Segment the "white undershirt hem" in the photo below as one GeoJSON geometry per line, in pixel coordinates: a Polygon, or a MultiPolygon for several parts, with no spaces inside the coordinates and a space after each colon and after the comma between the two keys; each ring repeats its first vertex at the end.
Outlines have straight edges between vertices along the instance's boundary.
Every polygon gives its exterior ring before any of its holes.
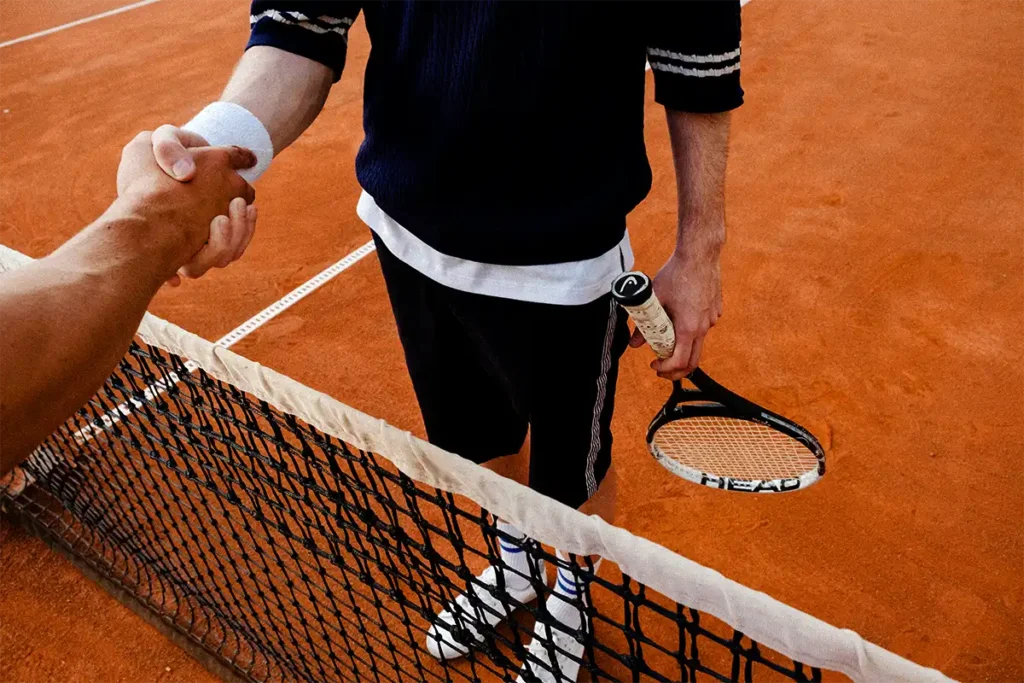
{"type": "Polygon", "coordinates": [[[634,260],[627,231],[618,245],[597,257],[579,261],[537,265],[506,265],[481,263],[456,257],[437,251],[400,225],[384,212],[364,190],[357,205],[357,214],[398,259],[436,282],[457,290],[490,296],[545,304],[578,305],[589,303],[609,293],[612,280],[619,274],[632,268],[634,260]]]}

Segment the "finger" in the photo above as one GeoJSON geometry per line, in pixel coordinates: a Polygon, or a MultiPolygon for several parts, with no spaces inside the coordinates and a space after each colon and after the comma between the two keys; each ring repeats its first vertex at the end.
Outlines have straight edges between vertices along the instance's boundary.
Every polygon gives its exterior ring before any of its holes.
{"type": "Polygon", "coordinates": [[[656,373],[660,378],[673,381],[682,380],[686,378],[689,373],[682,371],[678,371],[669,373],[661,372],[656,373]]]}
{"type": "Polygon", "coordinates": [[[228,152],[228,161],[232,168],[238,170],[252,168],[257,162],[256,155],[249,149],[237,146],[231,146],[226,148],[228,152]]]}
{"type": "Polygon", "coordinates": [[[183,182],[190,180],[194,177],[196,168],[192,155],[187,148],[206,145],[205,140],[197,134],[182,130],[174,126],[165,124],[156,129],[152,135],[152,140],[154,156],[161,169],[171,177],[183,182]]]}
{"type": "Polygon", "coordinates": [[[208,241],[189,263],[182,267],[178,272],[191,279],[200,278],[210,269],[219,265],[223,260],[225,252],[230,254],[230,244],[231,222],[227,216],[221,215],[213,219],[210,226],[210,233],[208,241]]]}
{"type": "Polygon", "coordinates": [[[175,272],[165,283],[165,285],[172,288],[179,287],[182,282],[181,276],[175,272]]]}
{"type": "Polygon", "coordinates": [[[241,190],[238,196],[244,199],[246,203],[251,205],[255,200],[256,195],[253,187],[247,182],[243,181],[244,185],[241,190]]]}
{"type": "Polygon", "coordinates": [[[231,222],[231,234],[230,253],[225,254],[225,261],[220,264],[223,268],[241,256],[241,250],[246,241],[247,234],[249,230],[248,208],[244,199],[236,198],[230,202],[228,215],[231,222]]]}
{"type": "Polygon", "coordinates": [[[251,205],[246,208],[246,234],[239,249],[233,260],[239,260],[248,247],[254,235],[257,218],[257,208],[251,205]]]}
{"type": "Polygon", "coordinates": [[[211,267],[225,267],[231,262],[235,244],[234,237],[236,222],[231,216],[229,206],[229,216],[219,216],[211,223],[210,236],[207,246],[211,248],[211,267]]]}
{"type": "Polygon", "coordinates": [[[193,257],[190,261],[181,267],[178,271],[179,276],[183,278],[194,279],[201,277],[211,267],[209,255],[210,252],[209,245],[204,245],[193,257]]]}
{"type": "Polygon", "coordinates": [[[629,346],[632,348],[639,348],[645,345],[646,341],[640,329],[636,328],[633,332],[629,341],[629,346]]]}
{"type": "Polygon", "coordinates": [[[672,356],[666,359],[658,359],[652,367],[660,374],[672,374],[684,372],[687,364],[690,357],[693,344],[693,337],[691,334],[681,333],[677,328],[676,333],[676,344],[672,356]]]}
{"type": "Polygon", "coordinates": [[[684,371],[686,375],[690,373],[698,366],[702,352],[702,349],[706,336],[701,336],[695,340],[692,347],[687,365],[684,371]]]}

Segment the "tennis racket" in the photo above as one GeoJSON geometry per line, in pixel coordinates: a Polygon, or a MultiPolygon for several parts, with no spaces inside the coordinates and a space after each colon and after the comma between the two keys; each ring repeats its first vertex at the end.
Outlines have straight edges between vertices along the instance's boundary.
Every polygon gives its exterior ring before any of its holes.
{"type": "MultiPolygon", "coordinates": [[[[650,452],[659,463],[671,472],[690,482],[725,490],[758,493],[774,493],[795,491],[814,484],[825,472],[825,453],[815,437],[800,425],[735,394],[717,383],[697,367],[687,378],[692,388],[674,380],[670,398],[650,424],[646,438],[650,452]]],[[[654,293],[650,278],[641,272],[625,272],[612,283],[612,295],[628,313],[657,355],[662,358],[671,357],[675,344],[674,326],[654,293]]]]}

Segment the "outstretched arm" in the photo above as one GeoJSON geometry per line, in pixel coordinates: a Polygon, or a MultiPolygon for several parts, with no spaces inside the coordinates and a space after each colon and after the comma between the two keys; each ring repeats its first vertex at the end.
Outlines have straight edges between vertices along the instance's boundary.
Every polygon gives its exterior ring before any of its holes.
{"type": "Polygon", "coordinates": [[[253,190],[235,171],[254,164],[254,156],[245,149],[194,149],[197,168],[193,182],[184,185],[167,178],[153,161],[150,133],[141,134],[124,149],[118,175],[119,198],[99,218],[50,255],[0,277],[0,475],[11,469],[94,393],[126,351],[149,302],[164,281],[199,251],[216,260],[240,248],[236,243],[206,245],[211,220],[228,221],[227,215],[254,223],[256,216],[246,205],[253,199],[253,190]]]}
{"type": "Polygon", "coordinates": [[[332,84],[341,78],[347,55],[348,32],[360,12],[362,3],[357,0],[337,0],[329,3],[318,0],[253,0],[250,13],[251,34],[246,53],[239,62],[219,102],[211,105],[182,129],[164,125],[155,132],[155,150],[159,164],[172,176],[184,181],[191,177],[191,167],[186,148],[208,144],[219,145],[234,144],[254,150],[260,158],[255,168],[245,176],[251,183],[266,168],[271,158],[293,142],[314,120],[322,108],[332,84]]]}
{"type": "MultiPolygon", "coordinates": [[[[181,181],[191,180],[195,171],[189,148],[210,145],[237,145],[254,149],[260,157],[255,174],[261,173],[269,163],[271,158],[295,141],[313,122],[322,109],[333,83],[333,72],[329,67],[308,58],[269,46],[254,46],[243,55],[223,93],[220,101],[210,106],[195,119],[181,128],[165,124],[154,131],[154,151],[158,164],[170,175],[181,181]]],[[[250,172],[247,179],[256,180],[250,172]]]]}
{"type": "MultiPolygon", "coordinates": [[[[186,183],[194,176],[196,166],[188,149],[208,145],[237,145],[254,151],[258,162],[242,176],[252,183],[265,171],[273,157],[297,139],[321,111],[332,84],[340,78],[346,60],[348,31],[360,11],[361,1],[339,0],[329,3],[318,0],[254,0],[251,7],[251,35],[247,50],[238,64],[220,100],[208,106],[185,126],[163,125],[154,132],[154,154],[160,166],[169,176],[186,183]]],[[[187,277],[198,277],[204,270],[189,262],[178,273],[187,277]]],[[[231,221],[224,227],[231,232],[241,232],[245,226],[231,221]]],[[[170,283],[176,284],[180,277],[173,275],[170,283]]]]}

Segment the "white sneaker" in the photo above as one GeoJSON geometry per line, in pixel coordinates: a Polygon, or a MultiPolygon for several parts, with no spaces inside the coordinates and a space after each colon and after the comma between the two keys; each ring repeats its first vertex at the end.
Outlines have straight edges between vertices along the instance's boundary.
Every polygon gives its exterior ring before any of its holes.
{"type": "Polygon", "coordinates": [[[555,626],[538,621],[534,629],[534,638],[528,650],[531,657],[525,660],[516,683],[576,683],[582,657],[584,652],[584,644],[577,640],[575,636],[555,626]],[[554,660],[551,655],[554,649],[554,660]]]}
{"type": "MultiPolygon", "coordinates": [[[[482,623],[492,627],[511,617],[515,607],[491,594],[488,590],[474,582],[471,587],[473,594],[472,600],[467,594],[462,594],[444,610],[438,614],[427,633],[426,646],[429,653],[439,660],[449,660],[465,656],[471,646],[482,641],[484,637],[479,628],[482,623]]],[[[506,584],[503,592],[521,605],[536,600],[537,594],[532,582],[521,590],[514,590],[506,584]]],[[[497,586],[497,567],[491,566],[477,577],[477,581],[488,586],[497,586]]],[[[544,560],[537,560],[538,575],[546,579],[544,560]]]]}

